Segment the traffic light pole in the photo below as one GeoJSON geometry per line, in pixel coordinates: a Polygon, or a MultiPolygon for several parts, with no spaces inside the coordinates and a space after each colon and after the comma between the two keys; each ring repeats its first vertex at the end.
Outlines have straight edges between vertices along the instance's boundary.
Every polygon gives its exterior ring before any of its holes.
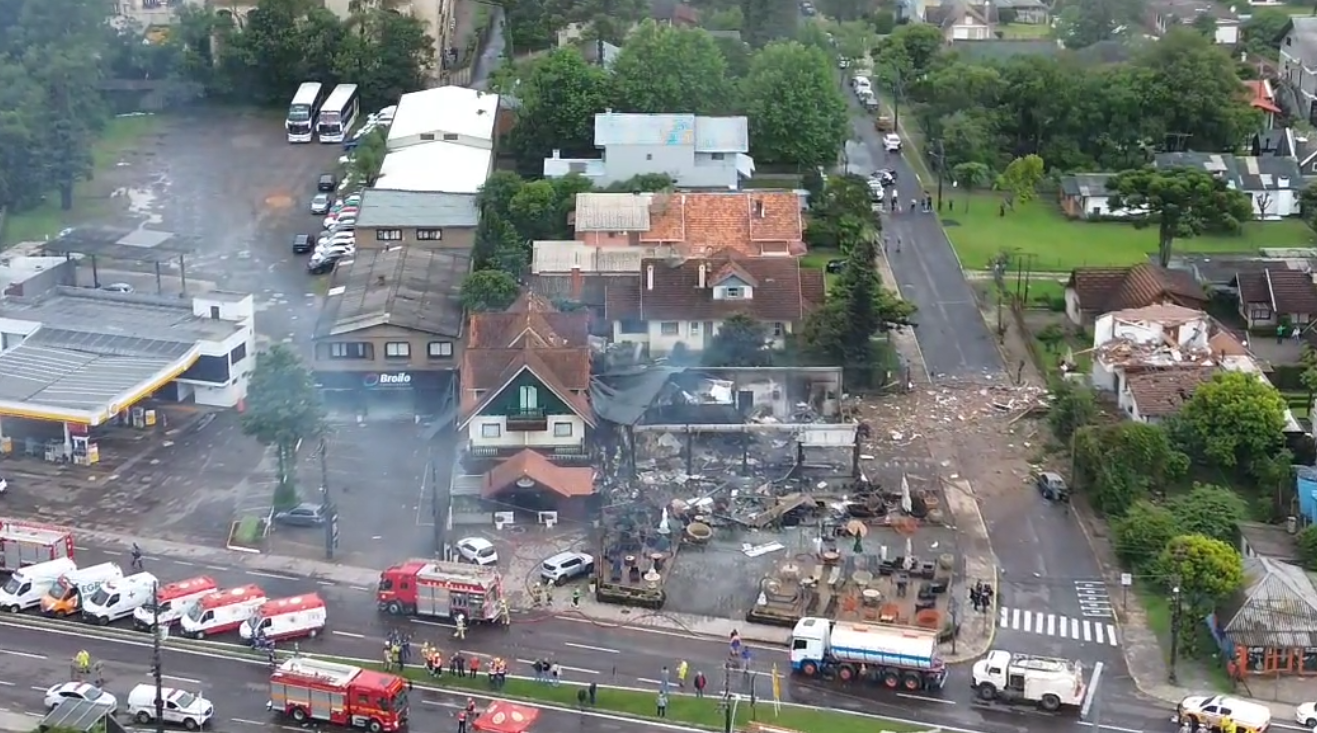
{"type": "Polygon", "coordinates": [[[164,733],[164,726],[163,715],[164,711],[161,638],[160,623],[159,598],[158,593],[159,589],[158,582],[152,585],[152,632],[153,674],[155,689],[155,733],[164,733]]]}

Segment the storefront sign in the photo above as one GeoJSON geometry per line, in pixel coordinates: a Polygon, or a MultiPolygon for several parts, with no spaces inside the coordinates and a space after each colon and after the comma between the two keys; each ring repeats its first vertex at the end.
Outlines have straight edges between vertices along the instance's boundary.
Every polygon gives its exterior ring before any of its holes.
{"type": "Polygon", "coordinates": [[[393,372],[389,373],[368,373],[363,376],[363,386],[367,388],[388,387],[407,387],[411,385],[412,377],[410,373],[406,372],[393,372]]]}

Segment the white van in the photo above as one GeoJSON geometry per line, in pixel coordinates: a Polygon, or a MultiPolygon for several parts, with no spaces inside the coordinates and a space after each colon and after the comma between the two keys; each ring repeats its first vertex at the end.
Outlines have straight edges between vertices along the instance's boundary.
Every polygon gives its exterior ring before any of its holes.
{"type": "MultiPolygon", "coordinates": [[[[195,731],[206,725],[214,715],[214,707],[211,702],[197,694],[174,688],[162,687],[160,691],[164,703],[162,719],[165,723],[180,724],[190,731],[195,731]]],[[[137,724],[144,726],[151,724],[155,719],[156,708],[155,704],[156,690],[154,684],[139,684],[130,691],[127,700],[127,711],[137,724]]]]}
{"type": "Polygon", "coordinates": [[[14,572],[0,590],[0,608],[10,612],[16,612],[39,605],[42,598],[61,577],[77,570],[76,562],[67,557],[52,560],[27,566],[14,572]]]}
{"type": "Polygon", "coordinates": [[[326,625],[327,611],[324,601],[315,593],[269,601],[260,607],[252,617],[240,627],[240,636],[246,641],[260,636],[273,641],[303,637],[315,638],[326,625]]]}
{"type": "Polygon", "coordinates": [[[82,620],[105,625],[117,620],[131,616],[135,610],[150,603],[154,592],[159,583],[156,577],[151,573],[141,572],[119,580],[104,583],[93,593],[82,601],[82,620]]]}
{"type": "Polygon", "coordinates": [[[205,596],[185,615],[180,619],[179,627],[184,636],[200,639],[239,629],[267,600],[266,592],[254,584],[231,589],[227,589],[205,596]]]}
{"type": "Polygon", "coordinates": [[[164,626],[170,626],[177,622],[205,597],[216,592],[218,587],[214,580],[204,575],[165,585],[157,591],[155,607],[149,602],[133,611],[134,626],[139,629],[150,630],[157,621],[164,626]]]}
{"type": "Polygon", "coordinates": [[[48,616],[63,617],[72,616],[80,610],[83,599],[90,596],[104,583],[122,579],[124,574],[117,564],[108,562],[78,569],[63,576],[55,583],[41,600],[42,613],[48,616]]]}

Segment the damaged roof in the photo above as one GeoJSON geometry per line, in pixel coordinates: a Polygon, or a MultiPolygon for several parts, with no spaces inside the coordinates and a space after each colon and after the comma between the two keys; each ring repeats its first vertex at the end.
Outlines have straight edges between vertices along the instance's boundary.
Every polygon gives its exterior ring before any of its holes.
{"type": "Polygon", "coordinates": [[[609,279],[605,294],[605,317],[610,321],[723,320],[734,314],[745,313],[760,321],[797,323],[825,301],[824,280],[820,271],[802,267],[798,259],[782,257],[740,258],[729,252],[722,252],[708,258],[692,258],[680,261],[654,259],[644,261],[640,277],[609,279]],[[738,278],[751,289],[750,297],[737,299],[715,299],[714,285],[730,277],[738,278]],[[704,274],[705,286],[700,288],[701,270],[704,274]]]}
{"type": "Polygon", "coordinates": [[[1076,268],[1072,272],[1066,287],[1074,290],[1082,310],[1102,313],[1143,307],[1167,301],[1188,307],[1204,307],[1208,300],[1202,288],[1189,272],[1161,267],[1150,263],[1142,263],[1130,267],[1118,268],[1106,267],[1076,268]]]}
{"type": "Polygon", "coordinates": [[[1198,387],[1211,380],[1218,370],[1215,366],[1198,367],[1189,367],[1128,373],[1126,381],[1128,389],[1136,404],[1139,415],[1143,417],[1165,417],[1177,413],[1183,404],[1191,398],[1198,387]]]}
{"type": "Polygon", "coordinates": [[[1241,304],[1267,304],[1276,315],[1317,314],[1317,289],[1310,274],[1286,268],[1268,268],[1259,271],[1238,273],[1235,280],[1241,304]]]}
{"type": "Polygon", "coordinates": [[[523,479],[529,479],[564,498],[584,497],[594,494],[594,469],[590,467],[572,467],[555,464],[546,457],[531,449],[526,449],[498,464],[484,476],[481,493],[484,498],[492,498],[504,490],[515,485],[523,479]]]}

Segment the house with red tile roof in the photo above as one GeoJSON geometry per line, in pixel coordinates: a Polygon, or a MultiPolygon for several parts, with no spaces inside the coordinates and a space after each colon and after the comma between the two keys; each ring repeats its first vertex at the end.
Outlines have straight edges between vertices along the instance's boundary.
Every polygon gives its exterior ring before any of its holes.
{"type": "Polygon", "coordinates": [[[1262,130],[1270,130],[1274,128],[1276,118],[1282,111],[1276,100],[1276,95],[1270,81],[1265,79],[1257,79],[1255,80],[1243,80],[1247,98],[1251,107],[1260,111],[1264,118],[1262,130]]]}
{"type": "Polygon", "coordinates": [[[703,256],[730,249],[745,257],[793,257],[805,254],[803,214],[799,195],[791,191],[756,190],[739,192],[587,193],[577,195],[573,224],[577,241],[595,247],[625,246],[648,247],[671,247],[684,256],[703,256]]]}
{"type": "Polygon", "coordinates": [[[597,423],[589,399],[591,359],[588,343],[589,314],[583,311],[560,313],[545,298],[525,293],[505,312],[471,314],[468,327],[468,344],[461,363],[458,429],[465,438],[461,467],[469,474],[484,477],[478,482],[480,499],[514,505],[545,506],[592,495],[594,470],[590,467],[586,436],[597,423]]]}
{"type": "Polygon", "coordinates": [[[653,357],[679,350],[702,352],[727,318],[735,314],[746,314],[767,325],[775,347],[782,348],[787,334],[798,332],[807,316],[825,301],[823,272],[801,267],[798,258],[772,257],[744,257],[732,250],[723,250],[704,257],[643,260],[639,277],[613,278],[607,282],[605,296],[605,317],[612,325],[614,342],[644,343],[653,357]]]}

